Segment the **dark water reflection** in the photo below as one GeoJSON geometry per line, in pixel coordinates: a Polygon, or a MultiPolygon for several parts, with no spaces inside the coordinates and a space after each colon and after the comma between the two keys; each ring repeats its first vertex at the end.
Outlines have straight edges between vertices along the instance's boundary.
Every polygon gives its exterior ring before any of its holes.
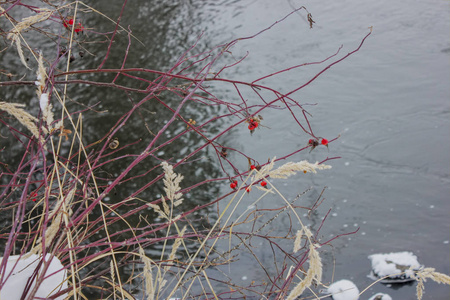
{"type": "MultiPolygon", "coordinates": [[[[127,24],[134,35],[125,66],[142,67],[157,70],[168,70],[183,52],[195,43],[201,33],[200,24],[207,20],[212,21],[212,14],[203,15],[202,7],[210,5],[199,1],[189,3],[150,1],[133,2],[126,9],[122,19],[122,24],[127,24]],[[142,40],[142,45],[136,38],[142,40]]],[[[120,118],[146,95],[141,93],[123,92],[113,89],[77,84],[69,85],[67,94],[72,97],[66,101],[69,111],[87,109],[83,114],[83,140],[86,145],[93,145],[86,151],[98,151],[104,143],[94,144],[104,137],[120,118]]],[[[118,139],[121,147],[128,145],[125,149],[116,152],[107,158],[129,156],[99,168],[96,172],[99,184],[103,189],[124,170],[134,158],[132,155],[141,153],[173,114],[155,99],[151,99],[141,106],[114,137],[118,139]]],[[[119,185],[104,199],[108,205],[129,197],[132,191],[136,191],[161,173],[161,168],[148,172],[165,160],[175,162],[206,142],[197,134],[187,134],[166,146],[160,148],[156,154],[157,159],[149,158],[141,164],[144,168],[132,170],[128,176],[137,178],[119,185]]],[[[108,40],[100,34],[86,32],[86,35],[77,36],[79,43],[74,46],[75,60],[72,65],[73,69],[96,69],[103,60],[108,46],[108,40]],[[87,52],[82,58],[77,54],[78,50],[87,52]]],[[[222,176],[207,149],[193,157],[194,163],[180,166],[176,171],[184,175],[182,187],[190,186],[201,181],[222,176]]],[[[220,188],[213,183],[191,191],[184,196],[188,199],[179,207],[179,211],[187,211],[218,196],[220,188]]],[[[34,93],[34,86],[27,88],[6,87],[1,90],[0,99],[14,99],[36,109],[29,110],[37,116],[39,105],[34,93]]],[[[7,161],[12,170],[18,164],[24,152],[23,146],[18,144],[9,132],[8,128],[2,126],[1,134],[9,138],[2,140],[1,146],[12,151],[1,151],[1,161],[7,161]]],[[[128,36],[122,32],[116,36],[108,59],[103,68],[120,68],[129,42],[128,36]]],[[[194,120],[202,120],[204,116],[213,116],[219,113],[217,106],[208,106],[192,103],[182,109],[181,114],[194,120]]],[[[85,27],[97,32],[111,32],[114,28],[114,24],[96,15],[80,13],[80,17],[85,27]]],[[[140,199],[128,203],[130,207],[158,199],[164,194],[162,181],[136,196],[140,199]]],[[[28,80],[34,80],[35,74],[24,69],[17,60],[12,59],[16,53],[7,52],[2,57],[2,64],[6,69],[26,71],[28,80]]],[[[155,146],[161,145],[186,129],[186,123],[176,120],[164,133],[155,146]]],[[[122,1],[96,2],[98,10],[115,19],[122,6],[122,1]]],[[[145,89],[147,84],[120,75],[115,84],[141,89],[145,89]]],[[[192,221],[193,226],[202,229],[210,225],[205,219],[209,211],[198,211],[192,221]]],[[[162,92],[158,96],[161,101],[175,108],[181,100],[170,93],[162,92]]],[[[117,74],[102,75],[92,74],[81,78],[111,83],[117,74]]],[[[50,57],[58,50],[56,42],[43,44],[41,50],[50,57]]],[[[161,245],[152,245],[145,248],[148,253],[160,257],[161,245]]],[[[8,231],[11,217],[3,214],[0,221],[3,225],[2,234],[8,231]]],[[[202,38],[195,51],[202,52],[209,49],[208,40],[202,38]]],[[[142,219],[137,215],[127,219],[131,226],[142,225],[142,219]]],[[[114,223],[108,228],[112,232],[119,232],[123,230],[123,224],[114,223]]],[[[208,131],[212,134],[217,134],[222,122],[218,120],[208,131]]],[[[70,142],[65,142],[61,152],[63,156],[68,154],[70,142]]],[[[90,215],[94,220],[102,215],[100,209],[95,209],[90,215]]],[[[137,74],[152,82],[157,77],[146,74],[137,74]]],[[[89,272],[103,266],[98,262],[90,266],[89,272]]],[[[122,207],[117,210],[120,215],[127,213],[128,207],[122,207]]],[[[157,216],[148,208],[149,221],[157,216]]],[[[82,254],[87,255],[103,249],[99,247],[82,254]]],[[[65,58],[60,63],[61,70],[65,68],[65,58]]],[[[2,177],[2,184],[7,184],[9,178],[2,177]]],[[[126,238],[128,233],[122,233],[119,240],[126,238]]],[[[214,219],[215,213],[209,215],[214,219]]],[[[212,7],[221,3],[213,3],[212,7]]],[[[100,237],[96,234],[93,239],[100,237]]],[[[62,94],[63,89],[57,91],[62,94]]],[[[20,19],[24,16],[16,16],[20,19]]]]}

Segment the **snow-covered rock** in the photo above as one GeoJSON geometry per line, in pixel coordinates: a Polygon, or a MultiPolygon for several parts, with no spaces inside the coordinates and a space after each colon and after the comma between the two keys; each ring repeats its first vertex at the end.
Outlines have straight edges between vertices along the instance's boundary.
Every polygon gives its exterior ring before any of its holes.
{"type": "Polygon", "coordinates": [[[371,300],[392,300],[392,298],[387,294],[382,293],[378,293],[376,294],[370,298],[368,299],[371,300]]]}
{"type": "MultiPolygon", "coordinates": [[[[47,254],[44,261],[39,265],[39,264],[43,257],[33,254],[25,258],[19,255],[9,256],[7,262],[5,271],[2,277],[2,281],[5,281],[4,285],[0,291],[0,299],[16,300],[20,300],[27,284],[30,279],[32,283],[28,291],[34,290],[36,278],[33,275],[38,267],[39,266],[39,272],[42,273],[44,262],[48,262],[51,258],[51,254],[47,254]]],[[[53,257],[45,273],[44,278],[37,291],[35,297],[47,298],[61,290],[67,288],[66,272],[60,261],[55,257],[53,257]]],[[[65,295],[54,298],[60,300],[64,299],[65,295]]],[[[0,258],[0,265],[4,259],[0,258]]]]}
{"type": "Polygon", "coordinates": [[[371,260],[372,266],[372,271],[373,275],[377,278],[382,278],[386,276],[390,276],[387,278],[382,280],[381,282],[389,283],[394,282],[405,282],[409,281],[414,280],[412,277],[414,273],[414,270],[418,270],[421,266],[417,260],[417,257],[411,252],[404,251],[406,252],[401,252],[382,254],[374,254],[367,257],[371,260]]]}
{"type": "Polygon", "coordinates": [[[327,290],[327,293],[331,295],[334,300],[358,300],[359,298],[359,291],[355,284],[351,281],[346,279],[332,283],[327,290]]]}

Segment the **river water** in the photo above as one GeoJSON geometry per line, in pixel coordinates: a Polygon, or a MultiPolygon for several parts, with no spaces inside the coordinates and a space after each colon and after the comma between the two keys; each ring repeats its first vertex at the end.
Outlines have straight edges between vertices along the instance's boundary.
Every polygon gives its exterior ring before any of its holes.
{"type": "MultiPolygon", "coordinates": [[[[239,57],[248,51],[250,56],[241,64],[223,75],[231,78],[251,81],[264,75],[293,65],[322,60],[336,52],[341,45],[344,54],[355,49],[372,26],[373,32],[359,52],[331,68],[310,85],[293,95],[302,103],[318,103],[309,107],[313,129],[320,135],[330,139],[341,136],[329,146],[329,151],[323,147],[310,153],[302,152],[292,160],[320,161],[329,156],[341,156],[339,160],[329,161],[333,168],[311,176],[293,177],[279,184],[288,200],[310,187],[304,205],[311,205],[326,185],[324,200],[313,217],[305,216],[305,222],[317,228],[326,212],[332,210],[320,233],[323,239],[359,229],[357,233],[334,240],[332,248],[324,249],[324,282],[350,278],[361,290],[371,284],[369,254],[410,250],[417,255],[420,263],[444,273],[450,273],[450,51],[450,10],[448,1],[349,1],[281,1],[266,0],[192,1],[129,1],[122,20],[145,45],[133,44],[138,50],[128,58],[128,65],[164,70],[171,66],[173,59],[194,42],[200,33],[204,32],[198,47],[205,49],[236,38],[251,35],[280,19],[300,5],[305,5],[316,23],[310,30],[305,11],[300,11],[257,38],[241,42],[233,48],[233,55],[239,57]]],[[[287,122],[276,110],[264,116],[264,122],[269,128],[259,131],[249,139],[248,132],[235,132],[230,146],[248,152],[261,161],[306,144],[307,139],[291,121],[287,122]]],[[[311,65],[264,81],[280,91],[288,91],[306,81],[322,68],[311,65]]],[[[233,279],[242,281],[261,280],[260,270],[250,256],[230,268],[233,279]]],[[[376,292],[388,292],[394,299],[415,299],[415,285],[389,286],[377,284],[360,298],[367,299],[376,292]]],[[[426,282],[425,299],[450,299],[450,287],[426,282]]],[[[115,19],[122,6],[121,0],[95,4],[97,9],[115,19]]],[[[85,16],[87,25],[101,32],[106,21],[85,16]]],[[[106,118],[85,121],[86,126],[110,126],[106,118]]],[[[116,52],[106,66],[119,67],[123,52],[116,52]]],[[[97,91],[93,97],[116,100],[113,95],[97,91]]],[[[274,232],[282,234],[288,221],[275,224],[274,232]]],[[[260,248],[255,250],[263,262],[268,249],[260,248]]],[[[197,201],[208,201],[207,191],[197,201]]],[[[204,172],[213,172],[207,176],[223,176],[205,168],[204,172]]],[[[262,203],[260,208],[270,207],[275,203],[262,203]]],[[[250,196],[244,206],[255,200],[250,196]]],[[[91,66],[98,65],[98,57],[91,66]]]]}
{"type": "MultiPolygon", "coordinates": [[[[323,215],[330,207],[333,213],[324,225],[323,237],[360,229],[357,233],[334,242],[333,255],[327,256],[325,280],[352,279],[361,290],[373,281],[367,277],[371,266],[367,256],[371,254],[401,251],[412,251],[418,256],[419,262],[446,274],[450,274],[450,175],[450,8],[448,2],[440,1],[290,1],[263,1],[234,1],[220,7],[217,12],[207,11],[217,16],[212,23],[203,24],[208,36],[211,30],[216,33],[214,39],[218,41],[252,34],[288,13],[294,5],[305,5],[317,23],[309,30],[304,12],[292,17],[258,38],[238,45],[234,51],[250,51],[245,66],[238,69],[238,77],[250,80],[291,65],[320,60],[334,53],[342,43],[344,54],[353,50],[368,31],[368,26],[373,26],[373,33],[359,52],[347,60],[333,67],[314,83],[295,95],[306,102],[319,104],[309,110],[313,115],[313,125],[322,136],[342,137],[330,145],[330,156],[339,155],[342,159],[332,161],[333,169],[322,176],[308,179],[292,178],[284,187],[284,195],[292,197],[311,185],[319,193],[322,186],[327,186],[324,202],[318,210],[323,215]]],[[[275,140],[277,135],[282,135],[285,147],[305,143],[297,129],[276,115],[269,116],[270,131],[254,139],[275,140]]],[[[376,285],[360,298],[367,299],[375,292],[389,293],[393,299],[415,299],[415,285],[395,286],[376,285]]],[[[310,76],[312,71],[306,68],[272,80],[273,85],[285,92],[310,76]]],[[[264,143],[264,149],[249,140],[246,134],[237,141],[246,151],[253,151],[263,159],[270,153],[283,153],[277,142],[264,143]]],[[[425,299],[450,299],[450,287],[427,282],[425,299]]],[[[322,160],[328,153],[321,151],[308,157],[302,154],[297,159],[322,160]]],[[[254,275],[249,267],[234,270],[252,280],[254,275]]]]}

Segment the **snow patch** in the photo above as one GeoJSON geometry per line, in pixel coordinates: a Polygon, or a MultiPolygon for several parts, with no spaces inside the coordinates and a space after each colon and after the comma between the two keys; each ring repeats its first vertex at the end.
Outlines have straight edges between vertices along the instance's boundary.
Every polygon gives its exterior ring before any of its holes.
{"type": "Polygon", "coordinates": [[[49,102],[48,93],[42,93],[40,97],[40,100],[39,100],[41,111],[46,111],[49,102]]]}
{"type": "Polygon", "coordinates": [[[359,291],[355,284],[351,281],[346,279],[332,283],[327,290],[327,293],[331,295],[334,300],[358,300],[359,298],[359,291]]]}
{"type": "Polygon", "coordinates": [[[382,254],[373,254],[368,257],[372,263],[372,272],[375,277],[380,278],[388,276],[389,277],[381,281],[386,283],[391,282],[405,282],[413,280],[414,271],[420,269],[421,266],[418,261],[416,256],[411,252],[403,251],[405,252],[401,252],[382,254]]]}
{"type": "MultiPolygon", "coordinates": [[[[21,255],[9,256],[7,261],[5,271],[2,277],[2,281],[5,280],[4,285],[0,291],[0,299],[16,300],[20,300],[29,280],[32,284],[28,290],[30,293],[35,287],[36,278],[34,274],[37,268],[40,272],[39,276],[45,276],[37,291],[34,298],[47,298],[59,291],[67,288],[66,272],[59,259],[55,257],[51,258],[50,254],[46,254],[44,261],[40,264],[42,257],[35,254],[28,256],[19,256],[21,255]],[[51,260],[45,274],[41,274],[45,263],[51,260]]],[[[59,300],[63,300],[67,295],[63,295],[53,299],[59,300]]],[[[4,259],[0,258],[0,265],[4,259]]]]}

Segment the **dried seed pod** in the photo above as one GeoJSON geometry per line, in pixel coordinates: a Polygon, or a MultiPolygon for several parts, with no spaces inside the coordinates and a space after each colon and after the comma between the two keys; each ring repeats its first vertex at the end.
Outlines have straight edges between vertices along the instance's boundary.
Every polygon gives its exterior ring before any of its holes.
{"type": "Polygon", "coordinates": [[[118,148],[119,144],[119,142],[117,138],[115,138],[109,143],[108,147],[113,150],[118,148]]]}
{"type": "Polygon", "coordinates": [[[308,144],[308,145],[312,147],[311,148],[310,152],[314,149],[319,145],[319,143],[317,139],[309,139],[308,144]]]}
{"type": "Polygon", "coordinates": [[[64,46],[61,46],[59,52],[59,57],[64,56],[66,54],[67,50],[68,49],[64,46]]]}
{"type": "Polygon", "coordinates": [[[223,147],[222,148],[220,154],[223,158],[226,158],[228,154],[227,151],[227,149],[223,147]]]}

